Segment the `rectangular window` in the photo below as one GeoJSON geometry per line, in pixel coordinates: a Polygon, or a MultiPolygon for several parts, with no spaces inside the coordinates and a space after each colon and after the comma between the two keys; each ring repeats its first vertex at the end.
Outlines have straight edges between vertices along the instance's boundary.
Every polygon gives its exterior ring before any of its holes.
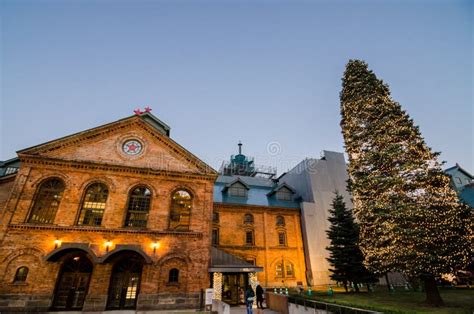
{"type": "Polygon", "coordinates": [[[278,237],[279,245],[282,246],[286,246],[286,236],[285,232],[280,232],[278,233],[278,237]]]}
{"type": "Polygon", "coordinates": [[[256,265],[256,263],[255,259],[247,259],[246,262],[253,265],[256,265]]]}
{"type": "Polygon", "coordinates": [[[456,177],[455,180],[456,178],[456,183],[461,184],[462,182],[460,177],[456,177]]]}
{"type": "Polygon", "coordinates": [[[213,229],[212,232],[212,245],[215,246],[219,245],[219,229],[213,229]]]}
{"type": "Polygon", "coordinates": [[[213,212],[213,223],[219,223],[219,213],[217,212],[213,212]]]}
{"type": "Polygon", "coordinates": [[[7,169],[6,167],[5,174],[6,175],[12,174],[18,172],[19,168],[13,167],[8,167],[7,169]]]}
{"type": "Polygon", "coordinates": [[[282,189],[276,193],[277,199],[283,201],[291,201],[292,199],[292,193],[288,190],[284,190],[282,189]]]}
{"type": "Polygon", "coordinates": [[[254,232],[252,231],[247,231],[246,234],[246,245],[254,245],[254,232]]]}
{"type": "Polygon", "coordinates": [[[291,263],[287,263],[286,265],[285,263],[286,269],[286,277],[294,277],[294,273],[293,266],[291,263]]]}
{"type": "Polygon", "coordinates": [[[247,190],[245,187],[241,186],[233,186],[229,188],[229,192],[230,196],[237,197],[246,197],[247,195],[247,190]]]}

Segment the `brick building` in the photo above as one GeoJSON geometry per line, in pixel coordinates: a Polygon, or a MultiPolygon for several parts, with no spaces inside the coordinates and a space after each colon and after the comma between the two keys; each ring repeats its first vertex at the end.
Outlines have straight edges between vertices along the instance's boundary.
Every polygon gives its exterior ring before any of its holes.
{"type": "MultiPolygon", "coordinates": [[[[212,223],[213,184],[217,176],[216,172],[171,139],[168,126],[150,114],[144,113],[17,152],[21,165],[18,171],[10,170],[0,181],[1,226],[0,235],[0,310],[97,310],[134,308],[141,309],[198,308],[200,291],[209,286],[210,234],[212,223]]],[[[8,168],[19,168],[14,164],[8,168]]]]}
{"type": "Polygon", "coordinates": [[[231,304],[243,303],[241,293],[249,282],[254,285],[258,282],[265,287],[294,287],[298,285],[306,285],[306,270],[303,241],[301,232],[300,199],[291,186],[275,177],[276,173],[275,169],[254,165],[253,159],[243,155],[239,143],[239,154],[232,156],[229,162],[224,163],[219,172],[220,174],[214,185],[214,204],[212,238],[212,243],[216,250],[221,250],[239,258],[248,265],[241,263],[241,267],[234,269],[222,267],[211,271],[213,275],[213,284],[217,293],[221,293],[222,300],[231,304]]]}

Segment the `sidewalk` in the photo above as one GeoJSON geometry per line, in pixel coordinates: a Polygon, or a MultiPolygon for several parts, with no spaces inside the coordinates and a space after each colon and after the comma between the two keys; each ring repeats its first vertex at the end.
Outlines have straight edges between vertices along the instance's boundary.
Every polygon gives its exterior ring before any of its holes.
{"type": "MultiPolygon", "coordinates": [[[[246,314],[246,307],[243,305],[241,306],[230,307],[230,314],[246,314]]],[[[269,309],[260,309],[254,308],[253,310],[253,314],[281,314],[278,312],[276,312],[269,309]]]]}

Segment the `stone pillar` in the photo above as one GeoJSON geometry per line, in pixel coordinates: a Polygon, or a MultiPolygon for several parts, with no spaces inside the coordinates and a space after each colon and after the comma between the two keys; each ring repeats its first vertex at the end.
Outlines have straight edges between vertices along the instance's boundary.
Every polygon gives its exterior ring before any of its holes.
{"type": "Polygon", "coordinates": [[[221,273],[213,273],[213,280],[214,298],[216,300],[222,300],[222,286],[223,274],[221,273]]]}

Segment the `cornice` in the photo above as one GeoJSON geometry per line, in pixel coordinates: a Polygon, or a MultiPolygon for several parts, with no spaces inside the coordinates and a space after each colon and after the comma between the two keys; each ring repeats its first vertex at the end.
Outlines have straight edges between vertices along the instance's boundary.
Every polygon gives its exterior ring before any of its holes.
{"type": "Polygon", "coordinates": [[[181,172],[148,168],[126,166],[114,164],[93,162],[91,161],[78,161],[61,159],[21,153],[19,156],[21,162],[25,165],[38,165],[60,167],[75,170],[95,170],[112,171],[118,173],[127,173],[145,175],[151,175],[163,177],[176,178],[198,179],[214,182],[218,175],[212,173],[206,174],[201,173],[181,172]]]}
{"type": "Polygon", "coordinates": [[[166,236],[182,237],[193,238],[197,238],[201,239],[204,235],[200,232],[187,232],[167,231],[147,230],[139,229],[117,228],[90,227],[80,226],[66,226],[46,225],[24,224],[11,224],[7,227],[11,230],[27,230],[50,231],[58,231],[79,232],[84,233],[88,232],[97,233],[104,233],[127,234],[136,234],[166,236]]]}

